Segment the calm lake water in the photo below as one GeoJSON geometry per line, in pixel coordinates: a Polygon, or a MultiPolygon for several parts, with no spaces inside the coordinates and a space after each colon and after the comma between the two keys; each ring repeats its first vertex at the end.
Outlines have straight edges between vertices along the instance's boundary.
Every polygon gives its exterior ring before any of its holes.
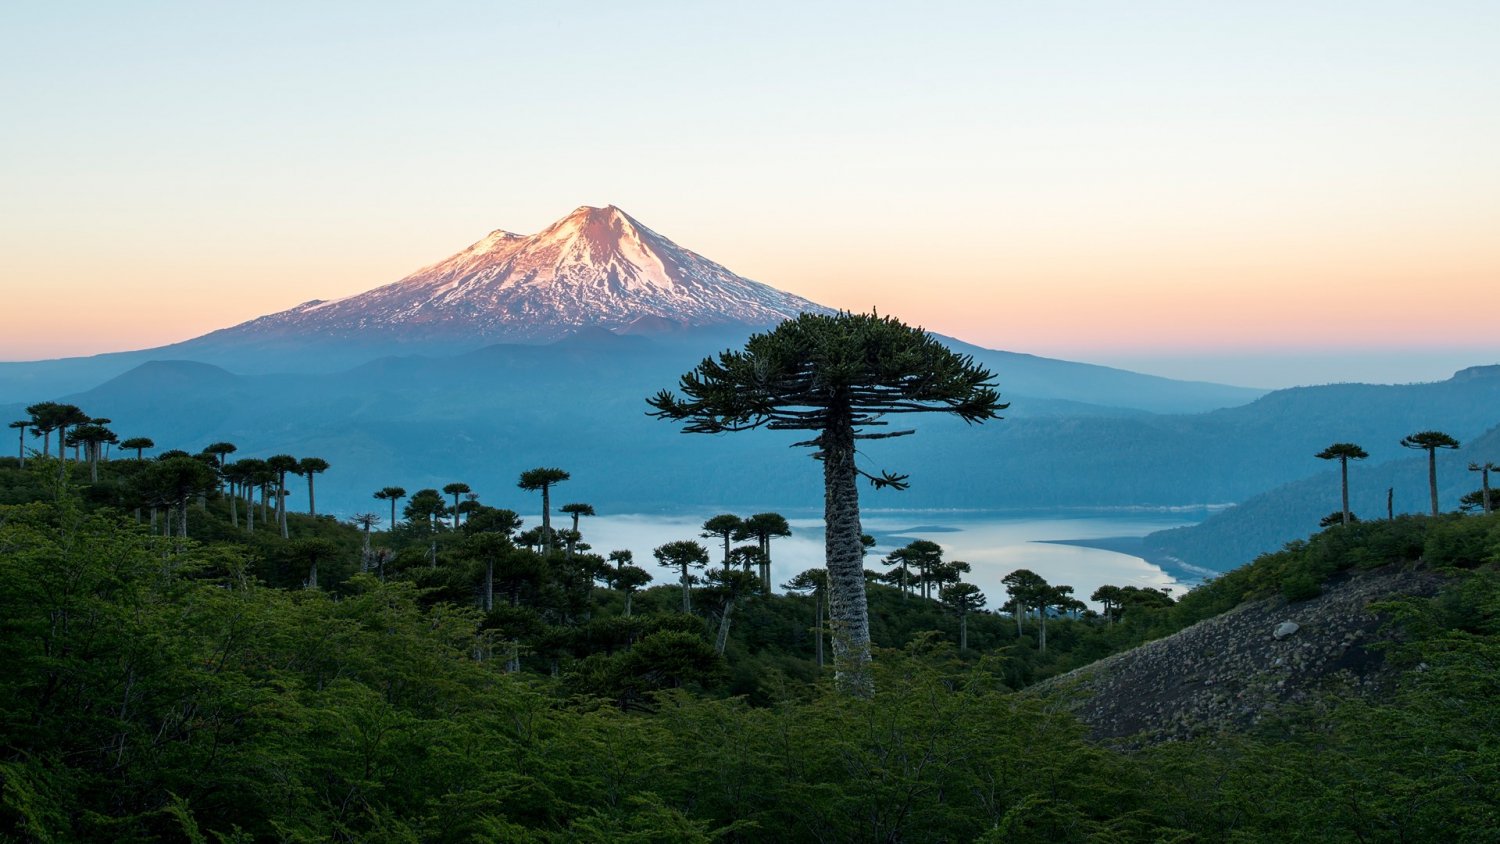
{"type": "MultiPolygon", "coordinates": [[[[1077,597],[1084,600],[1098,587],[1105,584],[1171,588],[1176,596],[1197,583],[1182,572],[1176,576],[1139,557],[1110,550],[1057,543],[1140,536],[1156,531],[1197,522],[1205,513],[1068,512],[1055,514],[888,510],[867,512],[862,518],[864,529],[880,542],[865,562],[870,569],[885,570],[878,562],[890,551],[915,539],[928,539],[944,547],[946,560],[966,560],[974,568],[968,579],[986,592],[991,609],[1006,600],[1001,578],[1018,568],[1032,569],[1052,583],[1073,585],[1077,597]]],[[[695,539],[710,549],[712,561],[722,560],[722,543],[699,537],[702,522],[719,511],[674,515],[623,515],[586,518],[580,526],[585,539],[598,554],[617,549],[632,550],[636,564],[653,573],[659,583],[670,580],[672,574],[657,565],[651,549],[672,540],[695,539]]],[[[800,571],[823,565],[822,519],[814,515],[789,517],[794,536],[772,540],[773,578],[778,586],[800,571]]],[[[526,516],[527,525],[539,523],[539,515],[526,516]]]]}

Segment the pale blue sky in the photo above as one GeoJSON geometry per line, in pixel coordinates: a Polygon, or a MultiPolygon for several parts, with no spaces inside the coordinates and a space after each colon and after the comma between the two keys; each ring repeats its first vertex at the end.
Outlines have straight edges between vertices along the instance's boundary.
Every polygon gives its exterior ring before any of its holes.
{"type": "Polygon", "coordinates": [[[580,204],[616,204],[667,236],[744,274],[834,306],[884,311],[988,346],[1264,385],[1324,380],[1440,377],[1456,366],[1500,361],[1496,331],[1452,331],[1461,314],[1500,305],[1500,3],[1296,3],[1110,2],[634,4],[145,3],[10,4],[0,12],[0,262],[0,288],[16,307],[0,321],[0,358],[47,356],[168,343],[314,298],[342,296],[394,280],[498,228],[532,233],[580,204]],[[1418,350],[1423,370],[1390,377],[1389,349],[1418,350]]]}

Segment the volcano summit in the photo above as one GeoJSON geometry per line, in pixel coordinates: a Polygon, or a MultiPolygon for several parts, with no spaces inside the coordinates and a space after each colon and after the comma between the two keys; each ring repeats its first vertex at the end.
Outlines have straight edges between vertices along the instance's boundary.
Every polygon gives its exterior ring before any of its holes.
{"type": "Polygon", "coordinates": [[[208,335],[205,340],[296,338],[391,340],[405,344],[432,342],[548,342],[591,327],[626,333],[727,325],[767,327],[806,311],[831,312],[816,303],[742,277],[654,232],[614,206],[599,208],[584,206],[530,237],[498,229],[462,251],[391,284],[339,300],[310,302],[208,335]]]}

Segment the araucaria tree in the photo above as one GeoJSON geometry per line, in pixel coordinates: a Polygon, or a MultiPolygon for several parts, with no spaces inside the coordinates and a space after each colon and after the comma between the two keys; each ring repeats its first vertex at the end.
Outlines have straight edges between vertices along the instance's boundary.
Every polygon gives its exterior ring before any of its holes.
{"type": "Polygon", "coordinates": [[[654,549],[653,554],[662,566],[679,570],[682,593],[682,612],[691,613],[691,581],[690,568],[703,568],[709,562],[709,555],[706,548],[693,540],[680,540],[667,543],[654,549]]]}
{"type": "Polygon", "coordinates": [[[743,351],[728,351],[706,359],[679,380],[680,396],[665,390],[648,400],[654,417],[684,423],[685,433],[716,433],[760,428],[814,432],[814,438],[798,444],[812,447],[823,466],[825,501],[825,559],[829,576],[836,680],[842,690],[857,695],[871,695],[870,645],[857,484],[862,475],[879,487],[906,488],[906,476],[884,472],[876,476],[856,466],[856,442],[912,434],[911,430],[870,432],[865,429],[887,425],[885,414],[949,412],[971,423],[996,418],[1003,405],[992,383],[994,375],[967,356],[958,355],[922,330],[879,315],[840,313],[836,315],[803,314],[769,332],[750,337],[743,351]]]}
{"type": "Polygon", "coordinates": [[[1494,508],[1492,498],[1490,482],[1490,472],[1500,470],[1500,467],[1493,462],[1488,461],[1483,463],[1471,462],[1468,466],[1469,471],[1482,472],[1481,501],[1483,513],[1493,512],[1494,508]]]}
{"type": "Polygon", "coordinates": [[[406,497],[407,493],[403,487],[397,486],[386,486],[372,495],[375,499],[390,502],[390,529],[394,529],[396,525],[396,510],[397,502],[406,497]]]}
{"type": "Polygon", "coordinates": [[[542,496],[542,522],[543,545],[546,552],[550,553],[553,548],[553,534],[550,523],[550,487],[570,479],[570,473],[559,468],[539,467],[524,472],[519,476],[518,487],[527,491],[540,491],[542,496]]]}
{"type": "Polygon", "coordinates": [[[1429,457],[1429,479],[1431,502],[1431,514],[1435,516],[1439,515],[1439,506],[1435,459],[1435,453],[1438,448],[1451,449],[1459,448],[1459,441],[1447,434],[1439,431],[1423,431],[1405,437],[1399,442],[1403,447],[1426,450],[1429,457]]]}
{"type": "Polygon", "coordinates": [[[1318,459],[1331,460],[1336,459],[1340,461],[1341,471],[1342,497],[1342,523],[1347,526],[1350,522],[1348,471],[1348,461],[1352,459],[1357,460],[1368,458],[1368,454],[1365,450],[1356,444],[1339,442],[1331,445],[1315,455],[1318,459]]]}

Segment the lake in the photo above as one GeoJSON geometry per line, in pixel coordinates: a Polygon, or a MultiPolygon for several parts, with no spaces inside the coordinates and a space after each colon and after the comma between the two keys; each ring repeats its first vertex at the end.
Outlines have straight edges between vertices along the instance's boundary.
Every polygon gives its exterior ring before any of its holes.
{"type": "MultiPolygon", "coordinates": [[[[1020,513],[959,511],[874,510],[862,515],[864,529],[880,542],[866,560],[866,566],[883,572],[880,560],[893,549],[916,539],[927,539],[943,546],[945,560],[966,560],[974,569],[967,579],[985,591],[992,609],[1006,601],[1002,578],[1018,568],[1031,569],[1052,583],[1073,585],[1076,597],[1086,601],[1095,589],[1104,584],[1167,588],[1176,596],[1200,581],[1193,572],[1176,569],[1170,572],[1124,550],[1137,538],[1158,530],[1196,523],[1207,515],[1205,511],[1075,511],[1052,513],[1020,513]],[[1073,544],[1101,540],[1122,540],[1100,543],[1111,548],[1073,544]]],[[[653,574],[659,583],[671,580],[671,574],[655,562],[651,549],[672,540],[695,539],[709,548],[713,562],[722,560],[722,543],[700,537],[702,522],[719,511],[705,510],[700,513],[673,515],[609,515],[583,519],[579,529],[596,554],[624,548],[633,552],[635,563],[653,574]]],[[[772,540],[773,580],[778,586],[805,569],[823,565],[822,521],[818,515],[787,514],[794,536],[772,540]]],[[[527,525],[539,524],[539,514],[526,516],[527,525]]]]}

